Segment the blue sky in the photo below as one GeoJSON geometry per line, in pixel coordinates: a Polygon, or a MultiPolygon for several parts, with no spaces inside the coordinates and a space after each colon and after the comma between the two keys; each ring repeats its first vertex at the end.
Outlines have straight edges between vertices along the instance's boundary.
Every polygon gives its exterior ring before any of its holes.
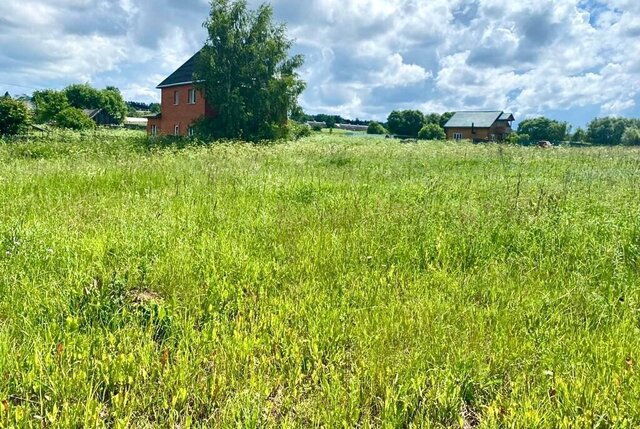
{"type": "MultiPolygon", "coordinates": [[[[410,108],[427,112],[477,109],[512,110],[518,119],[545,114],[581,126],[594,117],[608,115],[640,117],[640,0],[541,0],[522,2],[501,0],[276,0],[272,2],[277,20],[287,22],[290,34],[296,41],[294,52],[305,54],[306,62],[302,74],[309,85],[300,102],[309,113],[333,113],[354,118],[385,119],[391,110],[410,108]]],[[[28,93],[41,88],[60,88],[72,82],[88,82],[99,87],[117,85],[129,100],[153,102],[159,99],[158,83],[201,47],[207,35],[201,25],[208,13],[207,0],[2,0],[0,7],[0,91],[15,94],[28,93]]]]}

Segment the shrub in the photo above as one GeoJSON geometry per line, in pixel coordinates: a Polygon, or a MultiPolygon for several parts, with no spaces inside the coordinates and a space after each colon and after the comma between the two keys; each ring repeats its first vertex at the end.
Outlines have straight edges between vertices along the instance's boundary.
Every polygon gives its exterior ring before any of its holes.
{"type": "Polygon", "coordinates": [[[438,124],[434,123],[430,123],[426,125],[419,131],[418,136],[420,139],[427,140],[442,140],[446,138],[446,134],[442,127],[438,124]]]}
{"type": "Polygon", "coordinates": [[[321,132],[323,128],[322,125],[316,124],[315,123],[312,127],[312,130],[316,132],[321,132]]]}
{"type": "Polygon", "coordinates": [[[636,127],[628,127],[625,131],[622,137],[622,143],[625,145],[640,145],[640,128],[636,127]]]}
{"type": "Polygon", "coordinates": [[[291,121],[290,126],[291,137],[296,140],[306,137],[311,136],[312,132],[311,128],[308,124],[304,124],[291,121]]]}
{"type": "Polygon", "coordinates": [[[387,134],[387,130],[383,127],[383,125],[377,122],[373,121],[368,125],[367,132],[367,134],[371,134],[378,135],[387,134]]]}
{"type": "Polygon", "coordinates": [[[29,124],[30,120],[29,113],[24,103],[6,96],[1,98],[0,99],[0,135],[16,135],[25,130],[29,124]]]}
{"type": "Polygon", "coordinates": [[[95,124],[81,109],[70,107],[61,111],[55,118],[57,126],[61,128],[65,128],[75,130],[83,130],[95,128],[95,124]]]}

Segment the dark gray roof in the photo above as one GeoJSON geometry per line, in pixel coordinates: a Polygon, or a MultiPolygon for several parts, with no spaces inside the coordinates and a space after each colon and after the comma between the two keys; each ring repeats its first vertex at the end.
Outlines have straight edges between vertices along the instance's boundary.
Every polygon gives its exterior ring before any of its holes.
{"type": "Polygon", "coordinates": [[[499,120],[506,121],[514,121],[515,119],[512,113],[508,113],[504,112],[500,117],[499,120]]]}
{"type": "Polygon", "coordinates": [[[91,120],[92,119],[103,110],[100,108],[96,109],[83,109],[84,114],[88,116],[91,120]]]}
{"type": "Polygon", "coordinates": [[[480,128],[489,128],[502,116],[503,112],[501,111],[469,111],[465,112],[456,112],[452,118],[445,124],[445,128],[470,128],[473,126],[480,128]]]}
{"type": "Polygon", "coordinates": [[[162,82],[156,88],[161,88],[179,85],[182,84],[192,83],[194,81],[193,77],[200,54],[200,50],[162,82]]]}

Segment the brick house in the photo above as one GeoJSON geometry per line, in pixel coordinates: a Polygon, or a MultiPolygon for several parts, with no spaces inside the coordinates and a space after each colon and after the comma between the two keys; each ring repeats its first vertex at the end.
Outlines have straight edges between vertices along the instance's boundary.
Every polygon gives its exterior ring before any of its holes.
{"type": "Polygon", "coordinates": [[[447,140],[459,140],[466,139],[476,141],[498,141],[505,140],[513,132],[511,124],[515,119],[511,113],[507,113],[500,111],[468,111],[466,112],[456,112],[444,126],[446,134],[447,140]]]}
{"type": "Polygon", "coordinates": [[[201,92],[197,88],[193,76],[200,53],[198,52],[156,87],[161,90],[161,113],[154,116],[148,117],[147,134],[153,136],[189,136],[194,134],[193,126],[194,122],[203,117],[210,117],[215,115],[215,111],[207,102],[201,92]]]}

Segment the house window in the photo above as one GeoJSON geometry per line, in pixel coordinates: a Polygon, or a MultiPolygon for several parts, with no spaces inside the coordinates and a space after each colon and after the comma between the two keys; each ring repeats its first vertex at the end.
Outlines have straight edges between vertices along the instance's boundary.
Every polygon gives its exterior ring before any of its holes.
{"type": "Polygon", "coordinates": [[[453,133],[453,136],[454,140],[459,140],[463,139],[463,137],[462,133],[456,132],[457,133],[453,133]]]}
{"type": "Polygon", "coordinates": [[[177,91],[174,91],[174,105],[179,105],[179,91],[175,90],[177,91]]]}
{"type": "Polygon", "coordinates": [[[188,136],[193,137],[195,135],[195,131],[194,127],[189,127],[188,130],[188,136]]]}
{"type": "Polygon", "coordinates": [[[196,104],[196,90],[194,89],[189,89],[188,94],[188,103],[191,104],[196,104]]]}
{"type": "Polygon", "coordinates": [[[157,125],[152,125],[151,128],[151,135],[153,136],[157,136],[158,132],[158,128],[157,125]]]}
{"type": "Polygon", "coordinates": [[[180,127],[179,125],[175,125],[174,131],[174,135],[177,136],[181,135],[180,134],[180,127]]]}

